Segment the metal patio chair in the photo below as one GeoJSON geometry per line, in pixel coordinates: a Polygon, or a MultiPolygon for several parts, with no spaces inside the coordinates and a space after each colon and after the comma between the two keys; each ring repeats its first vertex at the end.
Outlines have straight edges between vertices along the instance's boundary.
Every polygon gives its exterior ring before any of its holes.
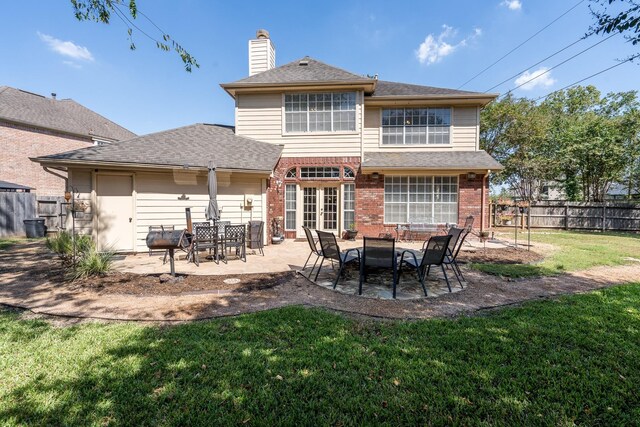
{"type": "Polygon", "coordinates": [[[218,230],[217,226],[205,225],[195,225],[194,229],[195,231],[192,240],[192,245],[193,259],[196,266],[199,266],[199,252],[202,250],[208,250],[211,255],[213,255],[213,260],[218,263],[219,257],[219,250],[218,230]]]}
{"type": "Polygon", "coordinates": [[[450,283],[444,265],[444,261],[448,248],[449,242],[451,239],[451,235],[438,235],[430,238],[425,249],[424,253],[411,250],[406,250],[402,252],[399,266],[398,283],[400,280],[403,266],[408,266],[416,270],[417,275],[424,292],[427,297],[427,292],[425,284],[425,280],[429,273],[431,266],[440,266],[450,293],[451,291],[450,283]]]}
{"type": "Polygon", "coordinates": [[[393,273],[393,298],[396,299],[397,277],[398,270],[397,265],[397,254],[395,248],[395,239],[366,237],[365,235],[363,250],[361,253],[359,286],[359,295],[362,295],[362,287],[367,278],[367,273],[368,269],[391,269],[393,273]]]}
{"type": "Polygon", "coordinates": [[[335,289],[345,266],[351,262],[360,261],[360,251],[356,248],[349,249],[345,251],[340,251],[335,235],[332,233],[316,230],[318,237],[322,253],[322,258],[314,280],[316,281],[325,259],[339,263],[339,269],[332,287],[335,289]]]}
{"type": "Polygon", "coordinates": [[[313,272],[319,259],[323,256],[321,248],[318,248],[318,244],[317,240],[313,237],[312,232],[308,227],[302,226],[310,249],[310,253],[304,265],[301,270],[301,274],[306,267],[312,255],[316,255],[316,259],[307,277],[310,278],[313,272]]]}
{"type": "Polygon", "coordinates": [[[444,264],[451,267],[454,271],[459,282],[461,287],[464,288],[463,283],[467,281],[464,277],[462,272],[457,261],[457,257],[463,245],[466,238],[470,233],[470,230],[465,229],[461,229],[462,231],[457,244],[451,252],[445,257],[444,264]]]}
{"type": "Polygon", "coordinates": [[[226,225],[224,228],[223,247],[224,245],[225,259],[229,249],[235,249],[236,255],[246,263],[246,229],[245,225],[226,225]]]}

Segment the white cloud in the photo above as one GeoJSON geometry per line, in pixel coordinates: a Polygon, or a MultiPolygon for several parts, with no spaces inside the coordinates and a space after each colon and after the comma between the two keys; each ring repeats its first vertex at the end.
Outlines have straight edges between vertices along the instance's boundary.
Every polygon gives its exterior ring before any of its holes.
{"type": "Polygon", "coordinates": [[[504,0],[499,4],[506,7],[511,10],[519,10],[522,8],[522,4],[520,0],[504,0]]]}
{"type": "Polygon", "coordinates": [[[445,24],[441,33],[437,37],[433,34],[428,34],[423,42],[419,46],[415,53],[418,60],[421,64],[432,64],[440,61],[445,57],[451,54],[459,48],[464,47],[471,41],[482,35],[482,30],[476,27],[471,35],[453,44],[447,41],[453,39],[458,34],[458,30],[445,24]]]}
{"type": "Polygon", "coordinates": [[[533,71],[526,71],[517,78],[514,82],[517,86],[522,85],[521,89],[526,90],[532,90],[537,87],[549,87],[556,83],[556,79],[553,79],[550,72],[548,72],[549,68],[545,67],[542,67],[538,69],[533,71]]]}
{"type": "Polygon", "coordinates": [[[70,41],[64,41],[56,38],[49,35],[38,32],[39,37],[50,49],[59,54],[65,56],[78,60],[93,61],[94,58],[90,51],[85,47],[77,45],[70,41]]]}

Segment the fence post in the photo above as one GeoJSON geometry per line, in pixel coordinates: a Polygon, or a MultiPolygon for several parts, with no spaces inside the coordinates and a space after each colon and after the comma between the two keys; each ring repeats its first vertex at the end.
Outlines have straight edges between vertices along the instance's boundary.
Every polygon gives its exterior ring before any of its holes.
{"type": "Polygon", "coordinates": [[[568,224],[569,219],[568,210],[568,206],[569,202],[567,201],[565,201],[564,216],[564,220],[565,230],[568,230],[569,226],[569,222],[568,224]]]}

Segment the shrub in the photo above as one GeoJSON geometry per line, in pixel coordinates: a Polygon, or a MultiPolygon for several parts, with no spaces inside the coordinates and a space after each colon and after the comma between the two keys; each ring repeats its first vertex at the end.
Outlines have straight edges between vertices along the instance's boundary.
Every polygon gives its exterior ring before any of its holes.
{"type": "Polygon", "coordinates": [[[76,234],[75,238],[76,248],[76,253],[75,264],[73,257],[73,241],[72,234],[66,231],[62,231],[53,237],[47,238],[46,246],[60,257],[65,267],[70,268],[69,276],[75,279],[96,275],[101,275],[105,274],[111,269],[114,253],[111,251],[99,252],[90,236],[76,234]]]}
{"type": "Polygon", "coordinates": [[[90,249],[82,254],[77,261],[73,273],[73,280],[90,276],[103,275],[107,273],[111,270],[114,254],[112,251],[100,252],[96,250],[95,245],[92,244],[90,249]]]}

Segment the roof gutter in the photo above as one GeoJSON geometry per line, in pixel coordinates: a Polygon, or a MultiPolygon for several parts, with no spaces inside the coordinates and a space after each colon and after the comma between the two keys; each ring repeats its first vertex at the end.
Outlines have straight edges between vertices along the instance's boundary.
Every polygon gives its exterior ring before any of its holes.
{"type": "Polygon", "coordinates": [[[93,142],[94,139],[105,140],[103,141],[114,142],[120,141],[113,138],[91,133],[84,134],[68,131],[63,129],[45,126],[31,122],[12,119],[4,117],[0,117],[0,121],[3,121],[12,124],[20,125],[62,133],[68,135],[85,139],[89,139],[93,142]]]}
{"type": "Polygon", "coordinates": [[[347,88],[365,88],[365,92],[373,92],[377,81],[369,79],[364,79],[360,80],[347,80],[305,81],[285,83],[223,83],[219,85],[234,99],[237,92],[260,92],[283,91],[289,91],[293,90],[319,86],[328,88],[332,87],[347,88]]]}
{"type": "Polygon", "coordinates": [[[365,97],[365,105],[378,105],[380,106],[394,104],[418,104],[426,102],[439,102],[446,101],[447,103],[456,102],[463,104],[473,104],[482,106],[486,105],[495,99],[500,94],[486,94],[475,94],[453,95],[446,94],[438,95],[420,95],[400,96],[396,95],[392,96],[373,96],[365,97]]]}
{"type": "MultiPolygon", "coordinates": [[[[48,167],[47,166],[43,166],[44,171],[53,175],[57,177],[62,178],[65,182],[65,191],[69,188],[68,183],[68,177],[53,171],[48,167]]],[[[58,168],[53,167],[51,168],[55,169],[59,171],[63,171],[62,170],[58,168]]]]}
{"type": "MultiPolygon", "coordinates": [[[[98,167],[102,168],[109,167],[113,168],[138,169],[150,169],[173,170],[177,169],[199,171],[208,171],[208,166],[178,165],[168,165],[118,162],[103,162],[79,160],[59,159],[53,159],[37,157],[29,160],[41,164],[43,168],[52,167],[52,165],[66,166],[87,167],[93,168],[98,167]]],[[[250,174],[271,174],[272,170],[258,170],[230,168],[215,168],[220,172],[240,172],[250,174]]]]}

